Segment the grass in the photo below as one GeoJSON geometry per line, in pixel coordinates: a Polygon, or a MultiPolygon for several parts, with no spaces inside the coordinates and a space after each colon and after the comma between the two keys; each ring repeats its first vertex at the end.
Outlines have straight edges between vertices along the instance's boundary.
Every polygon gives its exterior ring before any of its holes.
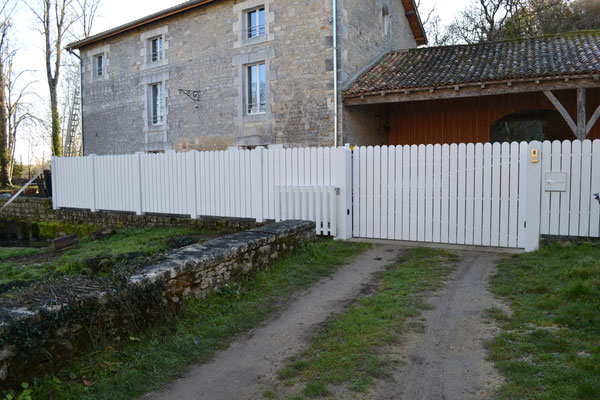
{"type": "MultiPolygon", "coordinates": [[[[292,255],[276,263],[272,268],[260,272],[252,279],[230,284],[227,289],[203,299],[192,300],[186,303],[178,319],[171,324],[152,328],[126,340],[102,347],[69,365],[58,376],[48,376],[33,383],[34,398],[79,399],[123,399],[134,398],[146,392],[153,390],[178,377],[191,364],[208,361],[217,350],[226,348],[235,336],[254,327],[280,308],[296,291],[307,287],[336,270],[341,265],[368,245],[325,240],[306,244],[292,255]]],[[[271,393],[265,392],[267,398],[271,393]]]]}
{"type": "Polygon", "coordinates": [[[26,257],[30,255],[42,253],[43,251],[42,249],[32,248],[0,248],[0,261],[9,260],[9,259],[26,257]]]}
{"type": "MultiPolygon", "coordinates": [[[[127,254],[138,255],[152,255],[167,249],[168,240],[175,237],[201,233],[200,231],[185,227],[186,228],[142,228],[138,229],[128,228],[119,229],[116,234],[111,237],[98,241],[92,241],[87,237],[80,240],[78,248],[66,252],[57,259],[37,265],[25,265],[9,260],[13,258],[42,253],[40,249],[24,249],[15,253],[15,249],[0,249],[0,285],[16,281],[26,281],[39,280],[52,275],[77,274],[101,258],[113,259],[127,254]]],[[[98,272],[106,274],[106,270],[98,272]]]]}
{"type": "Polygon", "coordinates": [[[514,312],[510,317],[498,310],[491,310],[487,313],[498,320],[502,329],[501,334],[490,343],[491,357],[507,380],[501,391],[502,399],[600,399],[600,246],[589,244],[565,246],[554,244],[545,247],[534,253],[524,254],[503,260],[499,266],[499,273],[492,279],[491,286],[492,291],[503,298],[514,312]]]}
{"type": "Polygon", "coordinates": [[[344,386],[355,392],[364,392],[372,383],[374,379],[384,377],[391,361],[382,353],[386,347],[397,342],[403,332],[412,327],[404,326],[408,317],[417,317],[426,306],[424,302],[425,293],[441,286],[445,277],[451,271],[450,262],[455,258],[447,252],[428,249],[415,249],[410,251],[396,264],[389,266],[381,277],[381,283],[375,294],[360,298],[357,302],[335,318],[313,339],[309,348],[292,359],[288,365],[278,372],[280,380],[294,380],[302,384],[300,391],[292,394],[292,399],[323,397],[329,395],[334,386],[344,386]]]}

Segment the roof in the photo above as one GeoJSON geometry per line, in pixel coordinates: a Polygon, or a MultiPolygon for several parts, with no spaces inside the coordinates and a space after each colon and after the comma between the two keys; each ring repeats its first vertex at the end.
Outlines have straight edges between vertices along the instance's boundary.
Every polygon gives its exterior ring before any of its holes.
{"type": "Polygon", "coordinates": [[[85,39],[71,43],[67,47],[67,49],[78,49],[85,46],[106,38],[114,36],[119,34],[139,27],[174,15],[205,4],[213,2],[217,0],[190,0],[166,9],[149,15],[114,28],[97,34],[85,39]]]}
{"type": "Polygon", "coordinates": [[[416,41],[416,44],[419,46],[427,44],[428,40],[427,41],[426,33],[424,28],[416,5],[415,0],[402,0],[403,7],[410,26],[416,41]]]}
{"type": "MultiPolygon", "coordinates": [[[[85,39],[71,43],[67,47],[67,49],[78,49],[85,46],[145,25],[200,6],[217,1],[215,0],[190,0],[180,4],[136,20],[97,34],[85,39]]],[[[426,35],[414,0],[402,0],[402,1],[408,21],[416,41],[417,45],[422,45],[427,43],[426,35]]]]}
{"type": "Polygon", "coordinates": [[[596,75],[600,73],[600,30],[566,33],[518,40],[494,42],[468,45],[460,45],[413,49],[406,51],[394,51],[385,55],[366,72],[359,76],[344,92],[345,97],[398,92],[414,89],[432,89],[473,84],[544,78],[564,78],[572,76],[596,75]]]}

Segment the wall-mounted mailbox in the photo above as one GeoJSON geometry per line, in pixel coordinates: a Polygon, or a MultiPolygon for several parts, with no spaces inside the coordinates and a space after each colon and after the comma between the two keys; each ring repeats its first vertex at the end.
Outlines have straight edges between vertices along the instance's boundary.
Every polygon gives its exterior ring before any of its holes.
{"type": "Polygon", "coordinates": [[[545,183],[545,191],[550,192],[567,192],[567,183],[568,177],[567,173],[563,172],[546,172],[544,181],[545,183]]]}

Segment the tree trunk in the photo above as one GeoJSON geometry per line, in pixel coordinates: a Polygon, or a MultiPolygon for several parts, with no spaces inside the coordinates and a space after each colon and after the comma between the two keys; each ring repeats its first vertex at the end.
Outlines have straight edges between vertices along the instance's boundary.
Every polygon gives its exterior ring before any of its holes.
{"type": "MultiPolygon", "coordinates": [[[[51,117],[52,121],[51,132],[51,136],[52,156],[61,156],[61,150],[62,146],[61,137],[61,132],[60,119],[59,115],[58,106],[56,80],[49,81],[50,97],[51,117]]],[[[54,79],[58,76],[57,72],[54,79]]]]}
{"type": "Polygon", "coordinates": [[[6,96],[5,88],[4,67],[3,63],[0,60],[0,185],[3,187],[7,187],[9,182],[8,177],[8,166],[7,137],[7,123],[6,96]]]}

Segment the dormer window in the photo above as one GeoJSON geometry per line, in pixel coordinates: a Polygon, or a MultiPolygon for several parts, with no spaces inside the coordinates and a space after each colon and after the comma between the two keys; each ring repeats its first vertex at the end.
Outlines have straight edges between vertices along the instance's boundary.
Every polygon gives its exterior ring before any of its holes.
{"type": "Polygon", "coordinates": [[[149,47],[148,62],[155,62],[159,61],[163,59],[163,38],[164,37],[161,36],[150,39],[149,43],[149,47]]]}
{"type": "Polygon", "coordinates": [[[265,10],[264,6],[247,12],[247,38],[252,38],[260,36],[265,34],[265,10]]]}

